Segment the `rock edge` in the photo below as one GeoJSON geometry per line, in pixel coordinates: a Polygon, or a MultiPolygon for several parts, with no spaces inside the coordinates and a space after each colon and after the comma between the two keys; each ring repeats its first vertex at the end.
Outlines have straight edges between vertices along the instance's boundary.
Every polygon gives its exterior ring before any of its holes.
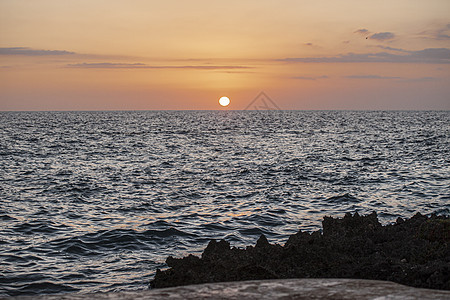
{"type": "Polygon", "coordinates": [[[250,280],[301,278],[345,278],[379,280],[385,280],[415,287],[446,290],[450,290],[450,220],[448,216],[425,216],[418,213],[409,219],[398,218],[395,223],[383,226],[379,223],[376,212],[366,216],[352,215],[348,213],[342,218],[323,217],[323,232],[318,231],[310,233],[300,231],[290,237],[284,246],[269,243],[264,234],[259,238],[255,246],[249,246],[244,249],[234,248],[226,241],[210,241],[200,258],[190,255],[183,258],[168,257],[166,262],[170,268],[163,271],[157,270],[155,277],[150,284],[151,288],[161,288],[194,284],[250,280]]]}

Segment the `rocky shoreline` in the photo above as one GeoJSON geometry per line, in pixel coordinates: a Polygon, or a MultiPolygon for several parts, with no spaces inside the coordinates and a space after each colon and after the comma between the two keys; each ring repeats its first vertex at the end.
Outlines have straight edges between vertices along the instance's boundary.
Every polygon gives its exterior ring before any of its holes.
{"type": "Polygon", "coordinates": [[[229,243],[223,240],[210,242],[200,257],[190,255],[183,258],[168,257],[166,263],[170,268],[164,271],[158,270],[150,284],[151,288],[162,288],[193,284],[234,281],[270,279],[305,278],[341,278],[385,280],[415,287],[446,290],[450,290],[450,218],[446,216],[425,216],[418,213],[409,219],[398,218],[395,223],[383,226],[379,223],[376,213],[365,216],[361,216],[356,213],[352,215],[348,213],[342,218],[323,217],[323,230],[310,233],[300,231],[290,237],[284,246],[269,243],[263,234],[258,240],[255,246],[249,246],[244,249],[231,247],[229,243]]]}

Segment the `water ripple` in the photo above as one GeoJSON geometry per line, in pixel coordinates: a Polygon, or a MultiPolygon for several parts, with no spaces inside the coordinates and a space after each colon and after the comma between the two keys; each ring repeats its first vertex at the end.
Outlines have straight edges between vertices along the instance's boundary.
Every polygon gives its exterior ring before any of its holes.
{"type": "Polygon", "coordinates": [[[164,267],[164,259],[170,255],[199,254],[211,238],[224,238],[241,247],[254,243],[262,232],[272,242],[283,244],[289,235],[301,230],[317,230],[324,215],[339,216],[350,211],[362,214],[378,211],[382,222],[392,222],[398,217],[409,217],[417,211],[450,215],[450,112],[356,112],[344,111],[166,112],[158,112],[0,112],[0,167],[2,171],[0,178],[0,296],[11,295],[75,292],[87,293],[146,288],[156,269],[164,267]]]}

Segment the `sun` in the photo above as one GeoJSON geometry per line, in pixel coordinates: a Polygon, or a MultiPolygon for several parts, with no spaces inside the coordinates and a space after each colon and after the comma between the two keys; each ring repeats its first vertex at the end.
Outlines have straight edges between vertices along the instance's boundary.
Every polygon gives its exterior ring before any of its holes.
{"type": "Polygon", "coordinates": [[[219,104],[224,107],[228,106],[230,103],[230,99],[227,97],[221,97],[219,100],[219,104]]]}

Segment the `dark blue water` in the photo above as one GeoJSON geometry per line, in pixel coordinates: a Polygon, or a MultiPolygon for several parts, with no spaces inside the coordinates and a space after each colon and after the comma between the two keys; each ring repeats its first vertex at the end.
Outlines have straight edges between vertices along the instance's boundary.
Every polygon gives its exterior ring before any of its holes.
{"type": "Polygon", "coordinates": [[[236,246],[252,245],[262,232],[271,242],[284,243],[289,235],[299,230],[319,230],[323,215],[341,216],[346,212],[368,213],[375,210],[385,224],[400,216],[409,218],[417,211],[424,213],[450,214],[450,112],[244,111],[182,112],[2,112],[0,118],[0,295],[76,292],[84,293],[91,292],[146,289],[157,268],[164,267],[164,260],[169,255],[199,254],[211,238],[224,238],[236,246]]]}

